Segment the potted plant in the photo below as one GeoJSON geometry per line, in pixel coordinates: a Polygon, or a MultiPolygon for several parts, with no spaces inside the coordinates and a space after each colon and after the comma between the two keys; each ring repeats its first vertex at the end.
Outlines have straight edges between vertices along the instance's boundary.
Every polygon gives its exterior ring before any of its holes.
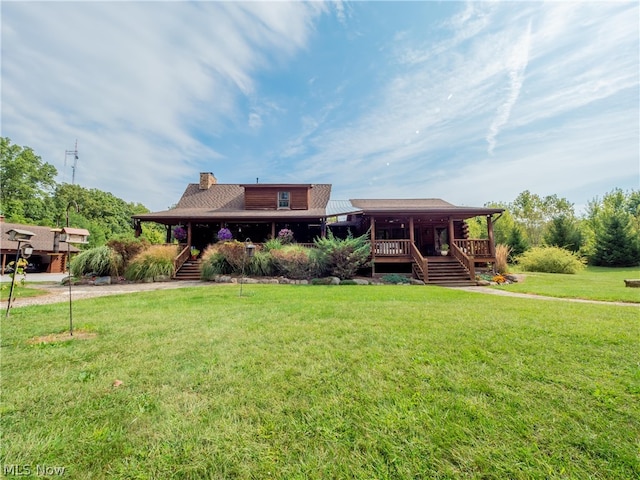
{"type": "Polygon", "coordinates": [[[442,243],[444,244],[441,244],[440,249],[441,255],[444,256],[448,255],[449,247],[450,246],[446,243],[442,243]]]}
{"type": "Polygon", "coordinates": [[[190,251],[191,257],[192,260],[196,260],[199,254],[200,254],[200,250],[194,247],[191,247],[190,251]]]}

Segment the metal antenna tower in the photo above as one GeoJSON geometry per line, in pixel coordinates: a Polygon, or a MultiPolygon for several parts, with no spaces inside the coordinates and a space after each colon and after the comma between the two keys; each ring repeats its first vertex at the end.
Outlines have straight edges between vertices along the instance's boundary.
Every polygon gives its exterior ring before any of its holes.
{"type": "Polygon", "coordinates": [[[66,172],[67,161],[67,157],[72,154],[74,158],[72,167],[72,185],[76,184],[75,183],[75,175],[77,166],[78,158],[79,160],[78,153],[77,140],[76,138],[75,146],[74,150],[66,150],[65,153],[65,170],[66,172]]]}

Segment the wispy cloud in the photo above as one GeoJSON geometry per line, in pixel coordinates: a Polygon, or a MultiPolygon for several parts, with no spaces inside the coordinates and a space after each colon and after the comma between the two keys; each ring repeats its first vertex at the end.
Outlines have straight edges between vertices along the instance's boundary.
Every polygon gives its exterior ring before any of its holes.
{"type": "Polygon", "coordinates": [[[489,127],[489,132],[486,138],[488,145],[488,153],[492,156],[496,145],[496,139],[502,127],[507,124],[513,107],[518,99],[523,84],[526,67],[528,62],[531,37],[531,22],[529,22],[527,29],[520,40],[515,46],[506,66],[508,70],[509,82],[507,94],[504,102],[499,108],[496,116],[489,127]]]}
{"type": "MultiPolygon", "coordinates": [[[[166,2],[156,3],[17,3],[3,4],[2,29],[2,110],[3,132],[15,141],[32,146],[43,158],[61,170],[65,152],[78,138],[80,147],[78,179],[86,186],[108,189],[125,199],[138,200],[141,177],[146,179],[145,202],[163,208],[168,198],[177,199],[186,182],[192,181],[202,164],[217,165],[223,156],[216,143],[207,140],[231,127],[243,117],[240,101],[256,92],[255,74],[270,64],[284,61],[305,47],[317,16],[326,11],[324,4],[283,3],[166,2]]],[[[249,122],[252,127],[260,126],[260,112],[255,112],[249,122]]]]}

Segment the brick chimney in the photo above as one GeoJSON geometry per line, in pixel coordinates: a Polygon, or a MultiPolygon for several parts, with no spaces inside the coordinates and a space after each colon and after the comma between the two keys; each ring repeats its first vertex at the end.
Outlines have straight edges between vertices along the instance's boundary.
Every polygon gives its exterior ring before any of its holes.
{"type": "Polygon", "coordinates": [[[200,181],[199,186],[200,190],[207,190],[213,185],[217,183],[217,180],[213,173],[207,172],[203,172],[201,173],[200,174],[200,181]]]}

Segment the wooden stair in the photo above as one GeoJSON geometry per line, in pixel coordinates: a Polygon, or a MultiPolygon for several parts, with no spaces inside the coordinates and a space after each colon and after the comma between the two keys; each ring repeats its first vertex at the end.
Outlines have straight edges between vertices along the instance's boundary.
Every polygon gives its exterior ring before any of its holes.
{"type": "Polygon", "coordinates": [[[468,286],[475,285],[475,281],[471,280],[468,272],[459,261],[452,257],[443,257],[436,260],[429,260],[428,265],[428,272],[426,280],[417,265],[413,264],[413,271],[415,276],[427,284],[445,286],[468,286]]]}
{"type": "Polygon", "coordinates": [[[196,281],[201,279],[200,272],[200,260],[199,258],[195,260],[187,260],[182,266],[176,273],[174,280],[185,281],[185,280],[196,281]]]}

